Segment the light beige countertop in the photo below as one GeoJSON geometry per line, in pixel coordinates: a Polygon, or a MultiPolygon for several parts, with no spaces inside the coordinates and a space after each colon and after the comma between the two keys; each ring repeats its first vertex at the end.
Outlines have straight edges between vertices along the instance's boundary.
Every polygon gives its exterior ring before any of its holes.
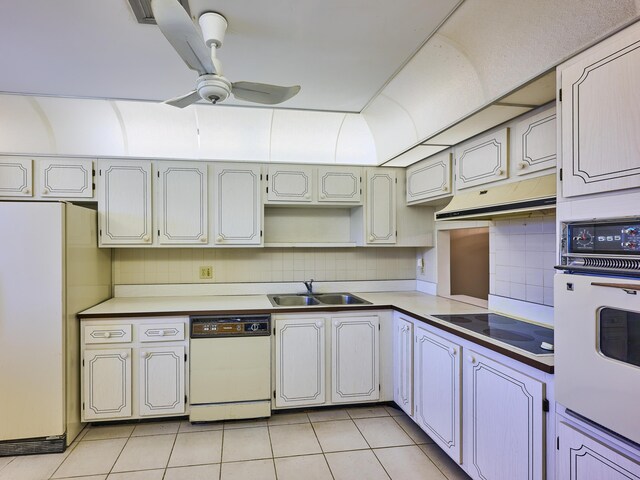
{"type": "Polygon", "coordinates": [[[120,317],[163,316],[201,314],[282,313],[301,313],[315,310],[328,311],[369,310],[379,308],[393,308],[424,322],[483,346],[550,373],[553,371],[553,355],[534,355],[504,343],[433,317],[438,314],[486,313],[488,310],[472,305],[415,291],[394,291],[390,292],[351,292],[359,297],[370,302],[372,305],[351,305],[329,306],[324,305],[295,307],[274,307],[265,295],[212,295],[188,296],[115,297],[79,313],[78,318],[85,319],[120,317]]]}

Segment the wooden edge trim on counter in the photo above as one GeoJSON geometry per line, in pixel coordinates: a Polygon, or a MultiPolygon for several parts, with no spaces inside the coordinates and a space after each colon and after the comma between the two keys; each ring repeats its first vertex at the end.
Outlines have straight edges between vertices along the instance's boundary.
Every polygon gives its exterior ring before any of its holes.
{"type": "Polygon", "coordinates": [[[101,318],[178,316],[203,315],[232,315],[255,314],[278,314],[324,312],[371,310],[394,310],[422,322],[513,359],[519,362],[530,366],[546,373],[554,374],[554,366],[540,362],[533,358],[525,356],[496,344],[486,341],[479,337],[468,334],[463,330],[454,328],[428,318],[392,305],[367,304],[369,305],[359,305],[286,307],[266,309],[232,310],[190,311],[174,311],[121,313],[79,314],[77,319],[97,319],[101,318]]]}

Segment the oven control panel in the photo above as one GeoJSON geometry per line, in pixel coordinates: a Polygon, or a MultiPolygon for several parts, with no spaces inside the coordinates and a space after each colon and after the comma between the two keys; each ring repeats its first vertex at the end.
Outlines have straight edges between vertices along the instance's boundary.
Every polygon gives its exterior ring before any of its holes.
{"type": "Polygon", "coordinates": [[[567,225],[567,246],[568,253],[596,254],[636,255],[640,254],[640,221],[632,222],[629,221],[625,222],[608,222],[586,223],[581,222],[567,225]]]}
{"type": "Polygon", "coordinates": [[[239,315],[235,316],[231,315],[223,316],[191,316],[191,321],[190,338],[197,338],[224,337],[245,336],[266,336],[270,335],[270,315],[239,315]]]}

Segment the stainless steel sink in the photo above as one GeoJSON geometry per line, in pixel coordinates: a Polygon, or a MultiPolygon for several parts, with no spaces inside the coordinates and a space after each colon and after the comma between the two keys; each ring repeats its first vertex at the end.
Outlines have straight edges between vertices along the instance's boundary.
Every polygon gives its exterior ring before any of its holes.
{"type": "Polygon", "coordinates": [[[347,293],[332,293],[328,294],[318,294],[313,296],[323,304],[332,305],[347,305],[366,304],[370,304],[370,303],[354,295],[347,293]]]}
{"type": "Polygon", "coordinates": [[[268,295],[269,299],[274,306],[306,306],[315,305],[319,304],[318,300],[311,296],[307,295],[283,294],[285,295],[268,295]]]}
{"type": "Polygon", "coordinates": [[[302,294],[291,294],[267,295],[273,306],[285,306],[289,307],[294,306],[335,305],[347,305],[370,304],[370,303],[354,295],[347,293],[329,293],[325,294],[310,295],[302,294]]]}

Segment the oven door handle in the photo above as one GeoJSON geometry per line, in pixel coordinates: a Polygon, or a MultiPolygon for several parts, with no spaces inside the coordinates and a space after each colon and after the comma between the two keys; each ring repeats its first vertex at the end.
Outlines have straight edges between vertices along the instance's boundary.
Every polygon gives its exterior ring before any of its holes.
{"type": "Polygon", "coordinates": [[[599,286],[611,288],[618,288],[624,290],[628,294],[636,295],[639,290],[640,292],[640,285],[632,284],[616,283],[612,283],[592,282],[591,285],[594,286],[599,286]]]}

